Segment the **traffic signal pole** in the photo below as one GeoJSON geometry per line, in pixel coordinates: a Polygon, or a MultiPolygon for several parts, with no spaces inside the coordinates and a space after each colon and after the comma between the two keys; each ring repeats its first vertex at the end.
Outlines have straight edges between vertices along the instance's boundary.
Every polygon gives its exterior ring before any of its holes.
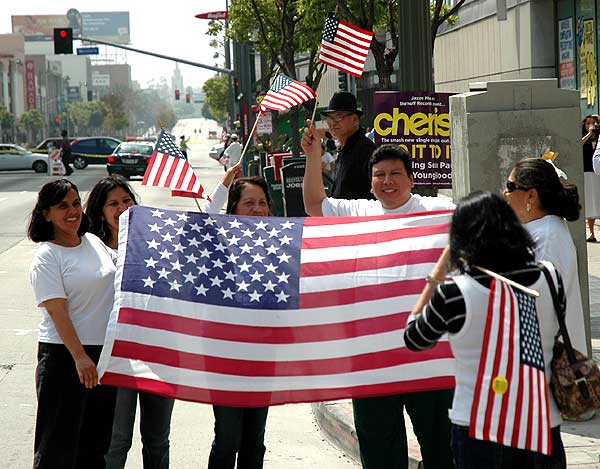
{"type": "Polygon", "coordinates": [[[399,91],[434,91],[433,75],[430,12],[430,0],[410,0],[398,2],[398,30],[399,60],[398,79],[399,91]]]}
{"type": "Polygon", "coordinates": [[[112,46],[118,48],[155,57],[180,63],[196,67],[203,68],[226,74],[233,75],[233,70],[226,68],[217,67],[186,60],[152,52],[142,50],[106,41],[93,38],[87,38],[79,36],[73,39],[89,42],[112,46]]]}

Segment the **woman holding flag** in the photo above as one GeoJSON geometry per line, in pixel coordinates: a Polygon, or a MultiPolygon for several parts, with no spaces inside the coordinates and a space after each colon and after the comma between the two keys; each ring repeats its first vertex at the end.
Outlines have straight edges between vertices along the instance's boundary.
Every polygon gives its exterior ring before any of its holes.
{"type": "MultiPolygon", "coordinates": [[[[405,331],[405,343],[410,350],[418,351],[432,347],[446,334],[456,360],[456,385],[450,417],[452,424],[452,450],[457,468],[502,468],[506,467],[565,468],[566,460],[560,432],[561,417],[548,385],[554,338],[558,331],[558,323],[549,284],[540,266],[535,263],[534,242],[513,211],[502,197],[492,193],[477,191],[462,199],[455,208],[450,229],[450,244],[427,278],[427,284],[413,311],[413,315],[405,331]],[[456,273],[449,282],[445,282],[447,263],[456,273]]],[[[562,278],[550,263],[543,263],[559,295],[564,299],[562,278]]]]}

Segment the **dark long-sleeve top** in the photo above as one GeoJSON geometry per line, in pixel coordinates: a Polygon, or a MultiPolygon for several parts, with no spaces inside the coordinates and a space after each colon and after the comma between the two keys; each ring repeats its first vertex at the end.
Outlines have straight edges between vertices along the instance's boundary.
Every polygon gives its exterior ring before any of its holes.
{"type": "MultiPolygon", "coordinates": [[[[425,310],[425,314],[421,314],[413,321],[408,324],[404,334],[405,344],[408,349],[415,351],[423,350],[433,347],[445,333],[457,334],[465,324],[466,310],[464,298],[456,283],[450,281],[437,287],[425,310]]],[[[506,277],[524,286],[528,286],[536,282],[542,273],[537,266],[533,265],[524,269],[503,274],[506,277]]],[[[491,276],[482,274],[471,277],[488,289],[491,283],[491,276]]],[[[564,295],[564,287],[559,275],[557,288],[559,296],[564,295]]]]}
{"type": "Polygon", "coordinates": [[[331,197],[341,199],[372,199],[371,188],[371,179],[368,168],[368,162],[375,148],[375,144],[371,140],[365,136],[364,129],[359,128],[357,132],[350,136],[338,154],[336,165],[337,167],[337,175],[332,188],[331,197]]]}

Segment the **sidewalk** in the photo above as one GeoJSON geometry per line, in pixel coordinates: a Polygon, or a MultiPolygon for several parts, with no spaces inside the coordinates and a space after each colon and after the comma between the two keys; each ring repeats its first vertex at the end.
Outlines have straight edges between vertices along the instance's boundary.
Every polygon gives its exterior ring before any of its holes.
{"type": "MultiPolygon", "coordinates": [[[[347,455],[360,463],[358,443],[353,420],[352,405],[350,400],[333,402],[322,402],[313,404],[313,412],[321,430],[331,442],[337,446],[347,455]]],[[[587,422],[564,422],[561,426],[563,443],[566,451],[568,467],[576,469],[584,469],[600,468],[600,415],[597,414],[593,419],[587,422]]],[[[596,361],[600,364],[600,243],[588,243],[588,265],[592,343],[593,355],[596,361]]],[[[412,430],[410,418],[405,414],[409,453],[409,468],[416,469],[421,458],[418,442],[412,430]]]]}

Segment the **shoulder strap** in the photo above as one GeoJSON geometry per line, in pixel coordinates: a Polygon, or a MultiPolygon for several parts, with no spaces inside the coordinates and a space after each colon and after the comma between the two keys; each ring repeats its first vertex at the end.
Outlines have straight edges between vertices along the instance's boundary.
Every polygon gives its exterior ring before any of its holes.
{"type": "Polygon", "coordinates": [[[538,266],[544,275],[548,284],[552,297],[553,302],[559,325],[559,333],[562,337],[570,363],[575,363],[576,360],[566,325],[565,320],[566,301],[565,297],[559,298],[554,281],[547,266],[543,263],[539,261],[538,266]]]}

